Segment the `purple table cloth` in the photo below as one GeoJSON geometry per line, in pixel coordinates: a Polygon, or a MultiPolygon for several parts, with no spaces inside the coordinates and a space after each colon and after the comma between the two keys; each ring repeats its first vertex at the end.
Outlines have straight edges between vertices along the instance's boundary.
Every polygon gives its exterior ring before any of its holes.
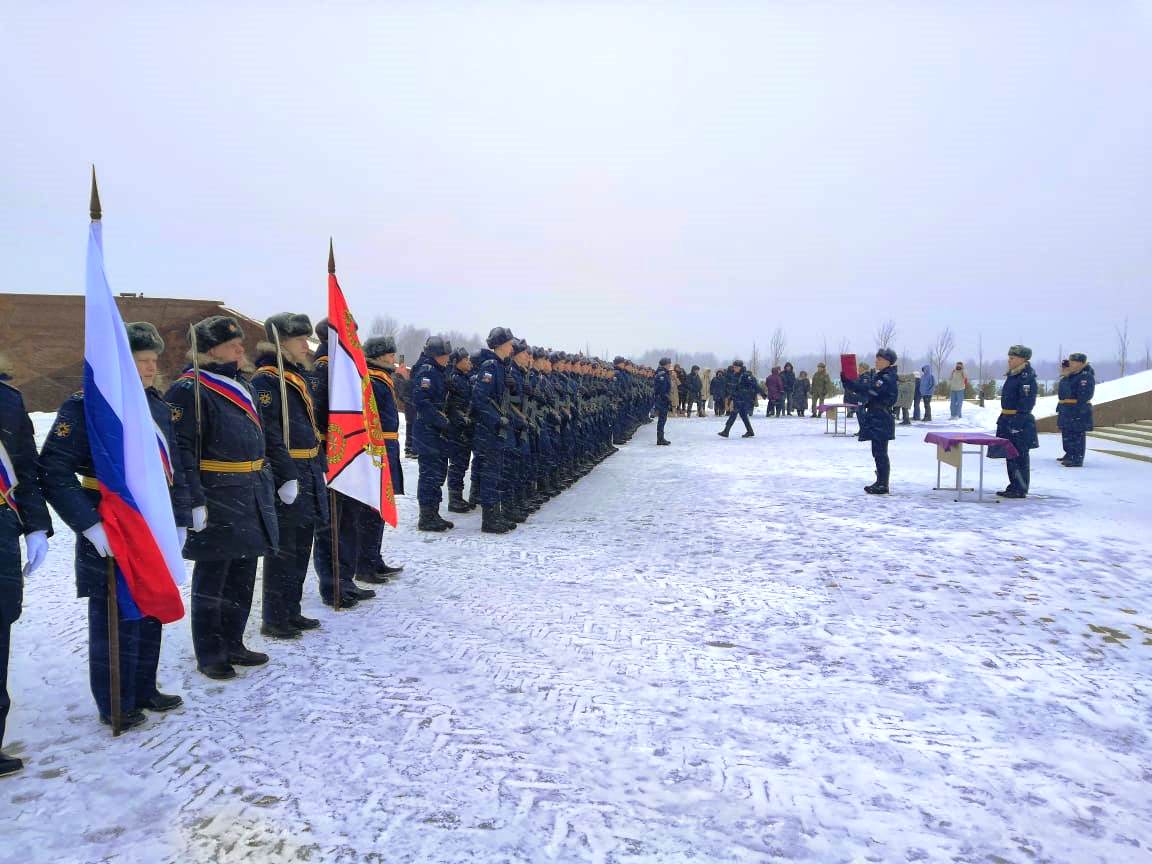
{"type": "Polygon", "coordinates": [[[834,408],[860,407],[856,405],[849,405],[845,403],[826,403],[816,407],[819,413],[824,413],[826,410],[834,408]]]}
{"type": "Polygon", "coordinates": [[[972,444],[998,448],[998,455],[1008,458],[1014,458],[1018,455],[1018,451],[1010,441],[987,433],[967,431],[969,432],[929,432],[925,437],[925,442],[939,445],[947,452],[957,445],[972,444]]]}

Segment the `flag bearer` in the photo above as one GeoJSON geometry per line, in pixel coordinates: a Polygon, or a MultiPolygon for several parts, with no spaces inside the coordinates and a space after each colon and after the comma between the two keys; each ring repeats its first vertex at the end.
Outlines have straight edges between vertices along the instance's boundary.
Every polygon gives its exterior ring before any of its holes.
{"type": "MultiPolygon", "coordinates": [[[[184,547],[184,556],[193,562],[191,623],[198,669],[209,678],[224,680],[236,677],[235,667],[266,664],[268,655],[245,648],[244,634],[251,608],[258,559],[277,547],[279,537],[272,469],[267,461],[289,459],[286,453],[269,451],[283,445],[265,441],[263,419],[249,386],[240,375],[240,364],[245,354],[242,329],[234,318],[219,315],[206,318],[194,326],[192,336],[193,363],[165,395],[173,408],[177,445],[189,486],[192,506],[191,533],[184,547]]],[[[292,497],[290,487],[279,490],[282,501],[292,497]]]]}
{"type": "MultiPolygon", "coordinates": [[[[20,392],[9,383],[7,374],[0,368],[0,749],[3,744],[6,722],[11,703],[7,688],[7,675],[12,624],[21,616],[23,579],[41,566],[47,554],[52,525],[37,477],[37,458],[32,424],[26,412],[20,392]],[[25,539],[26,563],[21,570],[20,536],[25,539]]],[[[0,776],[22,770],[23,761],[0,751],[0,776]]]]}
{"type": "MultiPolygon", "coordinates": [[[[88,598],[90,684],[102,722],[110,724],[111,706],[106,559],[111,549],[98,509],[101,499],[86,427],[83,391],[78,391],[61,406],[41,453],[41,479],[46,499],[76,533],[75,567],[78,597],[88,598]]],[[[151,617],[131,618],[131,607],[124,603],[118,605],[122,728],[128,729],[145,721],[143,710],[168,711],[182,704],[181,697],[159,692],[156,683],[162,633],[160,621],[151,617]]],[[[192,519],[186,473],[175,440],[172,410],[156,390],[157,360],[165,345],[156,328],[146,321],[127,324],[129,344],[158,434],[168,477],[173,508],[181,544],[192,519]]]]}

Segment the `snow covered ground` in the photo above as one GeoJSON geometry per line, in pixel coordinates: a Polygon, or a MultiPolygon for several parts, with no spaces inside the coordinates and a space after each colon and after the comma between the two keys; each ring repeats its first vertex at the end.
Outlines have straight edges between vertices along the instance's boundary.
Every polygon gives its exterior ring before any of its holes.
{"type": "MultiPolygon", "coordinates": [[[[58,533],[47,568],[29,581],[26,613],[14,630],[9,749],[29,763],[23,774],[0,780],[0,861],[9,862],[852,862],[1152,862],[1152,540],[1148,526],[1152,465],[1091,454],[1084,470],[1060,469],[1055,435],[1033,453],[1033,499],[995,504],[959,504],[935,491],[934,448],[921,442],[926,426],[901,427],[893,449],[893,497],[872,499],[860,489],[873,478],[866,444],[824,436],[822,421],[756,418],[757,438],[720,440],[715,419],[670,421],[671,448],[656,448],[652,427],[510,536],[481,535],[478,516],[463,516],[446,536],[414,531],[414,498],[402,500],[402,528],[386,537],[386,559],[408,565],[402,577],[356,610],[334,613],[320,605],[310,582],[307,612],[323,619],[324,628],[296,643],[266,642],[251,624],[249,645],[270,652],[273,662],[220,684],[195,673],[186,621],[168,627],[160,680],[187,705],[115,740],[98,723],[87,687],[85,606],[73,597],[69,533],[58,533]]],[[[992,489],[1003,486],[1003,463],[990,463],[992,489]]],[[[995,413],[965,410],[986,426],[995,413]]]]}

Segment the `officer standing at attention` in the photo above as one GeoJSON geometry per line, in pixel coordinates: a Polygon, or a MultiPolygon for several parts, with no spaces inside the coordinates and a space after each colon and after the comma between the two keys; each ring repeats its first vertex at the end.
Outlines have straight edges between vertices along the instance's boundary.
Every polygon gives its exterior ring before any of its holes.
{"type": "Polygon", "coordinates": [[[660,359],[654,381],[654,408],[658,417],[657,428],[657,445],[664,446],[670,445],[670,441],[666,439],[664,432],[668,414],[672,407],[671,401],[670,358],[665,357],[660,359]]]}
{"type": "Polygon", "coordinates": [[[1086,451],[1086,433],[1093,429],[1093,411],[1091,403],[1094,393],[1095,377],[1093,368],[1089,365],[1085,354],[1077,352],[1069,355],[1068,362],[1069,372],[1059,383],[1059,400],[1057,409],[1063,438],[1065,455],[1061,462],[1066,467],[1082,467],[1086,451]]]}
{"type": "MultiPolygon", "coordinates": [[[[359,545],[363,511],[372,509],[356,499],[331,490],[329,494],[328,519],[316,525],[313,562],[317,574],[321,599],[324,604],[337,609],[355,608],[359,602],[375,598],[377,593],[372,589],[359,586],[353,581],[360,556],[359,545]],[[334,556],[332,519],[337,520],[338,546],[334,556]],[[338,563],[339,573],[335,581],[333,577],[333,563],[338,563]],[[336,581],[339,581],[339,604],[336,598],[336,581]],[[337,512],[331,513],[333,501],[337,512]]],[[[328,347],[329,323],[326,317],[319,320],[315,327],[315,334],[319,340],[309,378],[314,398],[318,429],[324,436],[328,427],[329,412],[328,405],[328,347]]],[[[321,448],[325,467],[327,458],[323,442],[321,448]]]]}
{"type": "Polygon", "coordinates": [[[717,434],[723,437],[728,437],[738,415],[746,428],[743,438],[755,437],[749,418],[749,414],[753,409],[758,387],[758,383],[752,373],[745,368],[743,361],[738,359],[733,362],[729,373],[727,390],[731,405],[724,429],[717,434]]]}
{"type": "Polygon", "coordinates": [[[20,618],[22,608],[23,578],[41,567],[48,553],[48,538],[53,532],[51,520],[39,485],[36,448],[32,423],[25,409],[21,393],[10,384],[7,373],[0,368],[0,777],[23,769],[22,760],[2,752],[6,723],[11,704],[7,688],[7,677],[10,649],[11,626],[20,618]],[[25,540],[27,562],[21,570],[20,536],[25,540]]]}
{"type": "Polygon", "coordinates": [[[1030,450],[1039,446],[1035,420],[1032,412],[1037,396],[1035,374],[1030,364],[1031,349],[1021,345],[1013,345],[1008,352],[1008,371],[1001,393],[1002,410],[997,422],[996,436],[1009,440],[1018,452],[1018,457],[1007,459],[1008,487],[996,493],[999,497],[1016,499],[1026,497],[1029,490],[1030,480],[1030,450]]]}
{"type": "Polygon", "coordinates": [[[449,496],[449,513],[469,513],[476,507],[464,499],[464,476],[468,469],[472,448],[471,398],[472,394],[472,363],[469,352],[464,347],[457,347],[450,356],[451,370],[447,378],[448,394],[445,412],[449,422],[447,437],[450,447],[447,481],[449,496]]]}
{"type": "MultiPolygon", "coordinates": [[[[275,503],[277,495],[267,457],[279,462],[291,458],[285,453],[269,454],[268,448],[284,446],[265,441],[263,420],[249,385],[241,377],[239,367],[245,355],[243,332],[235,319],[227,316],[211,316],[194,325],[192,350],[195,361],[168,390],[165,398],[173,407],[177,445],[191,492],[193,530],[184,546],[184,557],[193,561],[191,627],[198,668],[205,676],[222,681],[236,677],[235,666],[255,666],[267,663],[268,655],[245,648],[244,635],[251,609],[258,559],[278,546],[279,534],[275,503]]],[[[290,490],[280,487],[281,500],[290,490]]]]}
{"type": "Polygon", "coordinates": [[[506,436],[510,434],[508,395],[505,377],[505,363],[512,353],[515,336],[507,327],[494,327],[486,340],[487,348],[480,352],[480,361],[472,391],[473,446],[474,454],[473,472],[478,476],[479,499],[482,510],[482,533],[505,533],[515,528],[517,524],[505,518],[500,511],[499,484],[502,472],[506,436]]]}
{"type": "Polygon", "coordinates": [[[447,398],[447,385],[445,370],[452,348],[449,341],[439,336],[429,336],[419,359],[413,368],[411,380],[414,416],[413,443],[419,462],[418,488],[417,493],[420,513],[417,530],[438,532],[453,528],[454,524],[440,516],[438,510],[443,497],[442,488],[446,481],[449,457],[446,435],[450,424],[444,412],[447,398]]]}
{"type": "Polygon", "coordinates": [[[269,317],[264,324],[270,341],[257,346],[257,371],[252,380],[263,421],[265,438],[277,495],[275,503],[280,539],[278,549],[264,558],[263,575],[262,634],[270,638],[297,639],[303,631],[320,627],[320,621],[301,615],[301,600],[312,550],[315,525],[327,523],[328,513],[324,463],[320,451],[315,406],[307,375],[312,367],[309,340],[314,332],[309,317],[303,314],[283,313],[269,317]]]}
{"type": "MultiPolygon", "coordinates": [[[[111,706],[106,560],[111,548],[98,509],[101,498],[88,439],[83,391],[76,392],[62,405],[42,450],[40,462],[41,486],[48,502],[76,533],[75,568],[77,596],[88,599],[89,659],[90,685],[102,723],[110,724],[111,706]]],[[[126,618],[126,607],[120,604],[118,628],[121,690],[122,728],[129,729],[146,721],[142,710],[167,711],[183,703],[180,697],[157,692],[156,675],[160,652],[162,625],[154,618],[126,618]]],[[[162,445],[171,474],[169,481],[173,510],[182,546],[192,517],[185,467],[175,441],[172,410],[154,388],[158,356],[165,346],[155,327],[146,322],[127,324],[129,342],[154,423],[163,436],[162,445]]]]}
{"type": "MultiPolygon", "coordinates": [[[[368,339],[363,345],[369,375],[380,420],[390,475],[393,495],[404,495],[404,476],[398,435],[400,406],[395,372],[396,346],[394,337],[386,335],[368,339]]],[[[383,560],[381,550],[385,523],[377,510],[365,508],[362,521],[363,529],[358,545],[360,562],[357,566],[358,578],[369,583],[382,584],[403,570],[403,566],[390,566],[383,560]]]]}
{"type": "Polygon", "coordinates": [[[857,398],[859,430],[858,441],[870,441],[876,469],[876,481],[865,488],[866,493],[880,495],[889,494],[890,462],[888,454],[888,442],[895,438],[895,418],[891,410],[898,400],[899,386],[895,352],[889,348],[880,348],[876,354],[876,371],[855,380],[841,379],[846,393],[852,392],[857,398]]]}

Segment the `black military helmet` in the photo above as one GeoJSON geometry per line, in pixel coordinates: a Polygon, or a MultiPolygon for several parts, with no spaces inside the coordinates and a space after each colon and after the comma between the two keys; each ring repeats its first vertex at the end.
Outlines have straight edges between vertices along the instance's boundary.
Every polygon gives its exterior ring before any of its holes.
{"type": "Polygon", "coordinates": [[[467,348],[461,346],[454,349],[451,353],[448,361],[453,364],[457,364],[463,360],[470,358],[470,353],[467,348]]]}
{"type": "Polygon", "coordinates": [[[1076,352],[1070,354],[1068,359],[1074,362],[1087,363],[1087,355],[1081,352],[1076,352]]]}
{"type": "Polygon", "coordinates": [[[489,348],[493,349],[515,339],[514,335],[510,329],[505,327],[494,327],[490,332],[487,338],[486,342],[489,348]]]}
{"type": "Polygon", "coordinates": [[[426,354],[433,357],[437,357],[450,354],[453,350],[450,341],[441,336],[434,335],[427,338],[424,348],[426,354]]]}
{"type": "Polygon", "coordinates": [[[194,325],[195,350],[203,352],[235,339],[242,339],[244,335],[243,331],[236,319],[230,316],[214,315],[206,318],[194,325]]]}
{"type": "Polygon", "coordinates": [[[126,328],[131,352],[152,351],[158,354],[164,351],[165,344],[156,327],[148,322],[134,322],[126,324],[126,328]]]}
{"type": "Polygon", "coordinates": [[[548,358],[550,354],[549,350],[542,347],[535,347],[532,352],[534,359],[541,359],[548,358]]]}
{"type": "Polygon", "coordinates": [[[286,312],[271,316],[265,320],[265,329],[269,340],[275,341],[274,329],[279,334],[279,338],[283,339],[304,336],[312,336],[314,331],[308,315],[286,312]]]}
{"type": "Polygon", "coordinates": [[[882,358],[886,360],[891,364],[895,364],[897,360],[897,354],[893,349],[885,347],[878,349],[875,356],[878,358],[882,358]]]}
{"type": "Polygon", "coordinates": [[[735,359],[731,365],[740,368],[744,368],[744,361],[739,359],[735,359]]]}
{"type": "Polygon", "coordinates": [[[363,343],[364,354],[366,358],[372,359],[396,352],[397,348],[394,337],[387,335],[370,338],[363,343]]]}

